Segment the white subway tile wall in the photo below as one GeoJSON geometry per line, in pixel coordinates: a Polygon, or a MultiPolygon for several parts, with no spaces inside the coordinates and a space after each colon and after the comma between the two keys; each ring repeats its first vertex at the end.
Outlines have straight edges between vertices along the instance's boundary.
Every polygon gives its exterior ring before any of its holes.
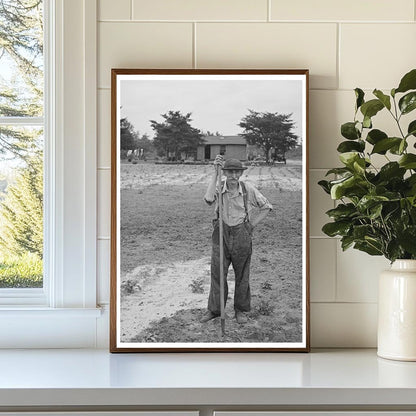
{"type": "Polygon", "coordinates": [[[310,83],[312,88],[322,88],[326,89],[335,88],[337,84],[337,66],[336,62],[337,44],[337,25],[330,23],[317,24],[299,23],[199,23],[196,28],[196,63],[199,68],[280,68],[290,69],[295,68],[310,68],[310,83]]]}
{"type": "Polygon", "coordinates": [[[267,0],[191,0],[154,0],[150,1],[146,0],[133,0],[133,20],[168,20],[217,21],[231,20],[250,21],[255,21],[257,20],[266,21],[268,17],[267,10],[267,0]]]}
{"type": "Polygon", "coordinates": [[[131,0],[116,0],[118,1],[110,0],[100,0],[98,6],[98,20],[131,20],[131,10],[132,6],[131,4],[131,0]]]}
{"type": "Polygon", "coordinates": [[[372,256],[357,250],[350,250],[342,251],[340,244],[337,245],[337,285],[336,300],[340,302],[377,302],[378,282],[378,277],[381,272],[389,267],[389,261],[380,256],[372,256]]]}
{"type": "Polygon", "coordinates": [[[310,298],[312,302],[335,302],[336,298],[336,281],[334,277],[336,274],[336,257],[338,241],[337,239],[318,238],[311,238],[310,243],[310,298]]]}
{"type": "Polygon", "coordinates": [[[414,0],[395,0],[394,6],[390,0],[352,0],[348,1],[318,0],[311,1],[303,0],[292,0],[289,2],[285,0],[271,0],[271,20],[294,20],[317,21],[390,21],[413,21],[414,0]]]}
{"type": "Polygon", "coordinates": [[[172,23],[100,22],[99,27],[98,62],[98,84],[100,88],[111,88],[111,68],[192,68],[193,23],[172,23]]]}
{"type": "Polygon", "coordinates": [[[311,302],[311,343],[313,347],[354,348],[364,348],[376,346],[377,340],[377,304],[373,303],[342,303],[338,302],[330,303],[311,302]]]}
{"type": "Polygon", "coordinates": [[[338,157],[337,146],[343,139],[340,133],[340,125],[344,122],[353,120],[354,114],[355,95],[354,91],[320,90],[310,90],[310,102],[309,137],[310,141],[309,152],[309,168],[314,169],[324,168],[326,169],[337,166],[341,164],[338,157]]]}
{"type": "MultiPolygon", "coordinates": [[[[388,267],[388,262],[381,257],[373,257],[351,250],[342,253],[338,239],[331,239],[322,234],[321,227],[328,220],[324,212],[335,205],[316,183],[324,177],[326,169],[339,165],[336,147],[341,140],[339,125],[354,118],[354,87],[361,87],[369,96],[374,88],[389,90],[397,85],[401,75],[416,66],[415,0],[370,0],[363,2],[359,0],[319,0],[312,2],[308,0],[230,0],[226,2],[218,0],[122,0],[118,1],[98,0],[98,127],[99,135],[97,159],[98,163],[98,298],[103,305],[109,303],[110,171],[111,160],[110,135],[110,72],[111,68],[306,68],[310,69],[310,130],[309,143],[310,217],[311,339],[313,347],[376,347],[377,315],[377,277],[380,270],[388,267]]],[[[375,120],[380,129],[390,128],[393,122],[385,115],[375,120]]]]}
{"type": "Polygon", "coordinates": [[[110,294],[110,281],[109,277],[110,271],[110,240],[108,237],[103,239],[99,239],[97,243],[97,273],[98,277],[97,288],[97,299],[99,304],[104,304],[108,303],[109,298],[110,294]]]}
{"type": "Polygon", "coordinates": [[[111,167],[111,93],[109,89],[102,89],[98,91],[97,107],[98,113],[98,122],[97,129],[99,137],[99,140],[97,144],[97,167],[111,167]]]}
{"type": "Polygon", "coordinates": [[[340,29],[340,88],[350,89],[358,86],[372,90],[376,87],[380,89],[390,89],[397,84],[400,77],[410,69],[414,68],[416,63],[416,25],[412,23],[383,23],[373,24],[341,24],[340,29]]]}
{"type": "Polygon", "coordinates": [[[107,168],[103,169],[98,169],[97,178],[98,200],[97,217],[98,225],[97,230],[98,234],[98,238],[110,238],[110,229],[111,193],[111,171],[107,168]]]}

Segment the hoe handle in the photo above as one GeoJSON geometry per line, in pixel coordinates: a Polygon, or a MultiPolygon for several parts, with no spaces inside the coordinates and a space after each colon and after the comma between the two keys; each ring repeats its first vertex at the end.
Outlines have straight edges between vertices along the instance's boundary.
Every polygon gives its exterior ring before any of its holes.
{"type": "Polygon", "coordinates": [[[220,259],[219,257],[220,265],[220,292],[221,330],[222,335],[226,334],[225,333],[225,310],[224,287],[224,251],[223,232],[224,234],[223,225],[223,205],[221,183],[221,166],[217,164],[217,177],[219,194],[218,198],[219,220],[219,239],[220,259]]]}

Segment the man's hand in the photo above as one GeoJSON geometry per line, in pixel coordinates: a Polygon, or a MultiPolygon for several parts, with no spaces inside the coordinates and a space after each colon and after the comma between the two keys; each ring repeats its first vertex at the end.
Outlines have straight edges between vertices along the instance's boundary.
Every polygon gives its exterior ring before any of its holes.
{"type": "Polygon", "coordinates": [[[217,171],[218,166],[220,166],[222,168],[224,165],[225,160],[223,156],[221,155],[217,155],[214,161],[214,166],[217,171]]]}

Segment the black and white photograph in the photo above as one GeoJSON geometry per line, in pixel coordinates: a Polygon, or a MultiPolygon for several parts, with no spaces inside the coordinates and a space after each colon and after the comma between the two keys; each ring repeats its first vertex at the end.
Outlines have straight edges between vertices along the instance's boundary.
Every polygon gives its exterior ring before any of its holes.
{"type": "Polygon", "coordinates": [[[115,352],[216,351],[309,351],[309,306],[308,173],[308,70],[168,70],[112,69],[112,76],[111,315],[110,351],[115,352]]]}

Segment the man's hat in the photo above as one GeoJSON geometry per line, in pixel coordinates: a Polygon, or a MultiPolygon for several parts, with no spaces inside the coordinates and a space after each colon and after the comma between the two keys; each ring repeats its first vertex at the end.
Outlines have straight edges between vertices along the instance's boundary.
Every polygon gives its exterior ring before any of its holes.
{"type": "Polygon", "coordinates": [[[247,168],[242,165],[242,162],[236,159],[229,159],[227,160],[226,160],[222,169],[225,170],[246,170],[247,168]]]}

